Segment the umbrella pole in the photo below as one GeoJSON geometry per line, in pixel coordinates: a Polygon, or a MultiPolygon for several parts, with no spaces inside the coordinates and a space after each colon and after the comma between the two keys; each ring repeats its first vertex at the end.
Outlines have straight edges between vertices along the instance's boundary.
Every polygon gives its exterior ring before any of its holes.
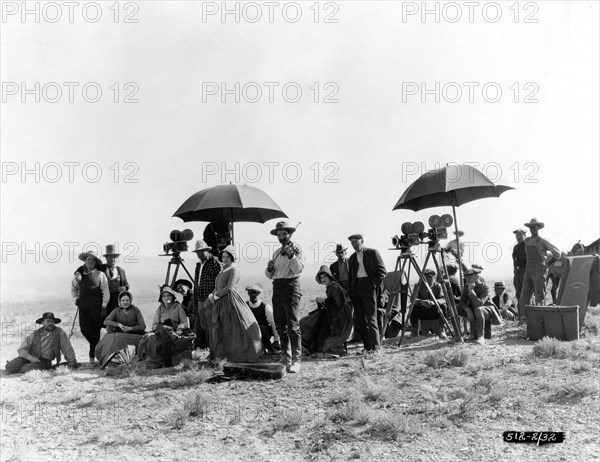
{"type": "Polygon", "coordinates": [[[455,207],[456,206],[452,205],[453,216],[454,220],[456,240],[458,257],[458,262],[459,276],[460,276],[459,280],[461,291],[461,293],[463,289],[463,285],[462,262],[462,253],[460,249],[460,244],[458,230],[455,208],[455,207]]]}
{"type": "Polygon", "coordinates": [[[231,245],[235,245],[234,234],[234,225],[232,220],[230,223],[231,245]]]}

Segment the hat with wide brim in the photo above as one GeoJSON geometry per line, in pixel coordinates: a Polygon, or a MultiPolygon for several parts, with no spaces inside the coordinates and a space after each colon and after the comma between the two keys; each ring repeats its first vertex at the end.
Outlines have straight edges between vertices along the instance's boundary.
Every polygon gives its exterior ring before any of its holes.
{"type": "Polygon", "coordinates": [[[521,228],[517,229],[516,229],[512,232],[515,234],[523,234],[523,235],[527,234],[527,231],[521,228]]]}
{"type": "Polygon", "coordinates": [[[494,288],[505,288],[505,284],[503,282],[499,281],[498,281],[494,283],[494,288]]]}
{"type": "Polygon", "coordinates": [[[186,285],[190,290],[191,288],[192,290],[193,286],[192,282],[186,279],[180,279],[176,281],[175,282],[173,285],[174,290],[177,290],[177,288],[179,285],[180,284],[186,285]]]}
{"type": "Polygon", "coordinates": [[[326,274],[331,280],[335,280],[328,266],[326,265],[322,265],[317,273],[315,277],[315,279],[317,283],[321,284],[320,277],[322,274],[326,274]]]}
{"type": "Polygon", "coordinates": [[[222,261],[222,259],[223,253],[227,253],[231,256],[233,261],[235,262],[236,260],[236,251],[234,246],[232,245],[228,245],[220,251],[219,257],[219,261],[223,262],[222,261]]]}
{"type": "Polygon", "coordinates": [[[258,284],[252,284],[248,286],[247,286],[245,290],[248,292],[255,292],[262,293],[263,291],[262,287],[258,284]]]}
{"type": "Polygon", "coordinates": [[[38,324],[42,324],[45,319],[49,319],[54,320],[55,324],[57,324],[61,323],[61,319],[60,318],[56,318],[52,312],[45,312],[47,313],[43,313],[42,317],[36,320],[37,325],[38,324]]]}
{"type": "Polygon", "coordinates": [[[532,226],[536,226],[540,228],[540,229],[544,228],[545,224],[537,219],[538,218],[532,218],[530,222],[528,223],[524,223],[524,226],[531,228],[532,226]]]}
{"type": "Polygon", "coordinates": [[[212,248],[206,244],[206,242],[202,240],[198,240],[195,245],[194,253],[195,252],[203,251],[207,250],[210,251],[212,248]]]}
{"type": "Polygon", "coordinates": [[[171,294],[175,300],[177,299],[177,295],[176,293],[170,286],[166,285],[162,287],[161,287],[158,301],[161,302],[162,302],[162,295],[166,292],[171,294]]]}
{"type": "Polygon", "coordinates": [[[348,250],[347,249],[345,246],[344,248],[342,244],[336,244],[335,253],[340,253],[348,250]]]}
{"type": "Polygon", "coordinates": [[[103,261],[97,256],[95,252],[91,251],[87,251],[89,252],[84,252],[79,254],[78,259],[84,262],[85,262],[88,257],[89,256],[93,256],[96,261],[96,267],[97,267],[103,264],[103,261]]]}
{"type": "Polygon", "coordinates": [[[116,251],[116,246],[114,245],[107,245],[106,248],[106,253],[102,255],[105,257],[117,257],[121,254],[116,251]]]}
{"type": "Polygon", "coordinates": [[[294,233],[297,229],[293,227],[286,221],[282,221],[277,223],[275,228],[269,232],[272,235],[277,235],[278,230],[284,230],[288,232],[290,234],[294,233]]]}

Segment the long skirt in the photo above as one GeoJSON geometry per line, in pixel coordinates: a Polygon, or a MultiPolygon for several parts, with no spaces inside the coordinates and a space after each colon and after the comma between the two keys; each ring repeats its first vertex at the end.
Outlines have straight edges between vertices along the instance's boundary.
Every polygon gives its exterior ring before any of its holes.
{"type": "Polygon", "coordinates": [[[263,354],[263,350],[260,327],[250,309],[239,294],[235,290],[231,289],[228,294],[217,300],[213,306],[211,331],[209,336],[210,348],[215,360],[227,360],[231,362],[256,362],[263,354]]]}
{"type": "Polygon", "coordinates": [[[330,326],[332,333],[327,339],[326,337],[323,347],[323,353],[329,353],[338,355],[345,352],[344,344],[348,339],[351,333],[353,326],[353,311],[350,305],[345,305],[341,310],[339,316],[333,326],[330,326]]]}
{"type": "Polygon", "coordinates": [[[112,353],[116,352],[130,345],[137,347],[143,335],[118,332],[120,333],[108,333],[103,336],[98,343],[95,349],[95,356],[101,366],[103,366],[112,353]]]}

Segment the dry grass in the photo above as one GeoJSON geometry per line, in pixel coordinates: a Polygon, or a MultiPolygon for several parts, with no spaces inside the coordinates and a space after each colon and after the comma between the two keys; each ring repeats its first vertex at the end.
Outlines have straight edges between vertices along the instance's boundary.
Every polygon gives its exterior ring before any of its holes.
{"type": "Polygon", "coordinates": [[[533,356],[540,358],[551,358],[564,359],[572,355],[572,345],[554,338],[544,337],[533,346],[533,356]]]}
{"type": "Polygon", "coordinates": [[[579,381],[572,379],[566,383],[560,384],[553,384],[548,387],[550,393],[546,399],[549,402],[567,404],[571,404],[579,401],[588,396],[593,396],[598,395],[598,384],[592,381],[579,381]]]}
{"type": "Polygon", "coordinates": [[[167,423],[173,428],[178,430],[182,429],[190,418],[200,418],[204,419],[209,411],[210,403],[209,399],[200,391],[194,391],[185,395],[183,404],[171,412],[167,417],[167,423]]]}
{"type": "Polygon", "coordinates": [[[469,359],[469,354],[465,349],[457,348],[443,348],[427,354],[424,359],[424,363],[428,366],[434,369],[448,367],[462,367],[466,365],[469,359]]]}

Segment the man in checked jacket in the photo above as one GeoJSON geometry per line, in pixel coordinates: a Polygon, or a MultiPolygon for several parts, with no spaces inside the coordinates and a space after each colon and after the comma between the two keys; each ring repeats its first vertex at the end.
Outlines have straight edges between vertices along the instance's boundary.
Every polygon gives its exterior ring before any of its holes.
{"type": "Polygon", "coordinates": [[[207,245],[204,241],[196,241],[195,251],[200,261],[196,265],[194,281],[194,303],[196,308],[197,314],[193,329],[196,335],[194,344],[194,348],[207,348],[209,344],[208,337],[211,329],[212,307],[208,297],[214,290],[216,277],[221,271],[221,265],[215,256],[210,253],[211,247],[207,245]]]}

